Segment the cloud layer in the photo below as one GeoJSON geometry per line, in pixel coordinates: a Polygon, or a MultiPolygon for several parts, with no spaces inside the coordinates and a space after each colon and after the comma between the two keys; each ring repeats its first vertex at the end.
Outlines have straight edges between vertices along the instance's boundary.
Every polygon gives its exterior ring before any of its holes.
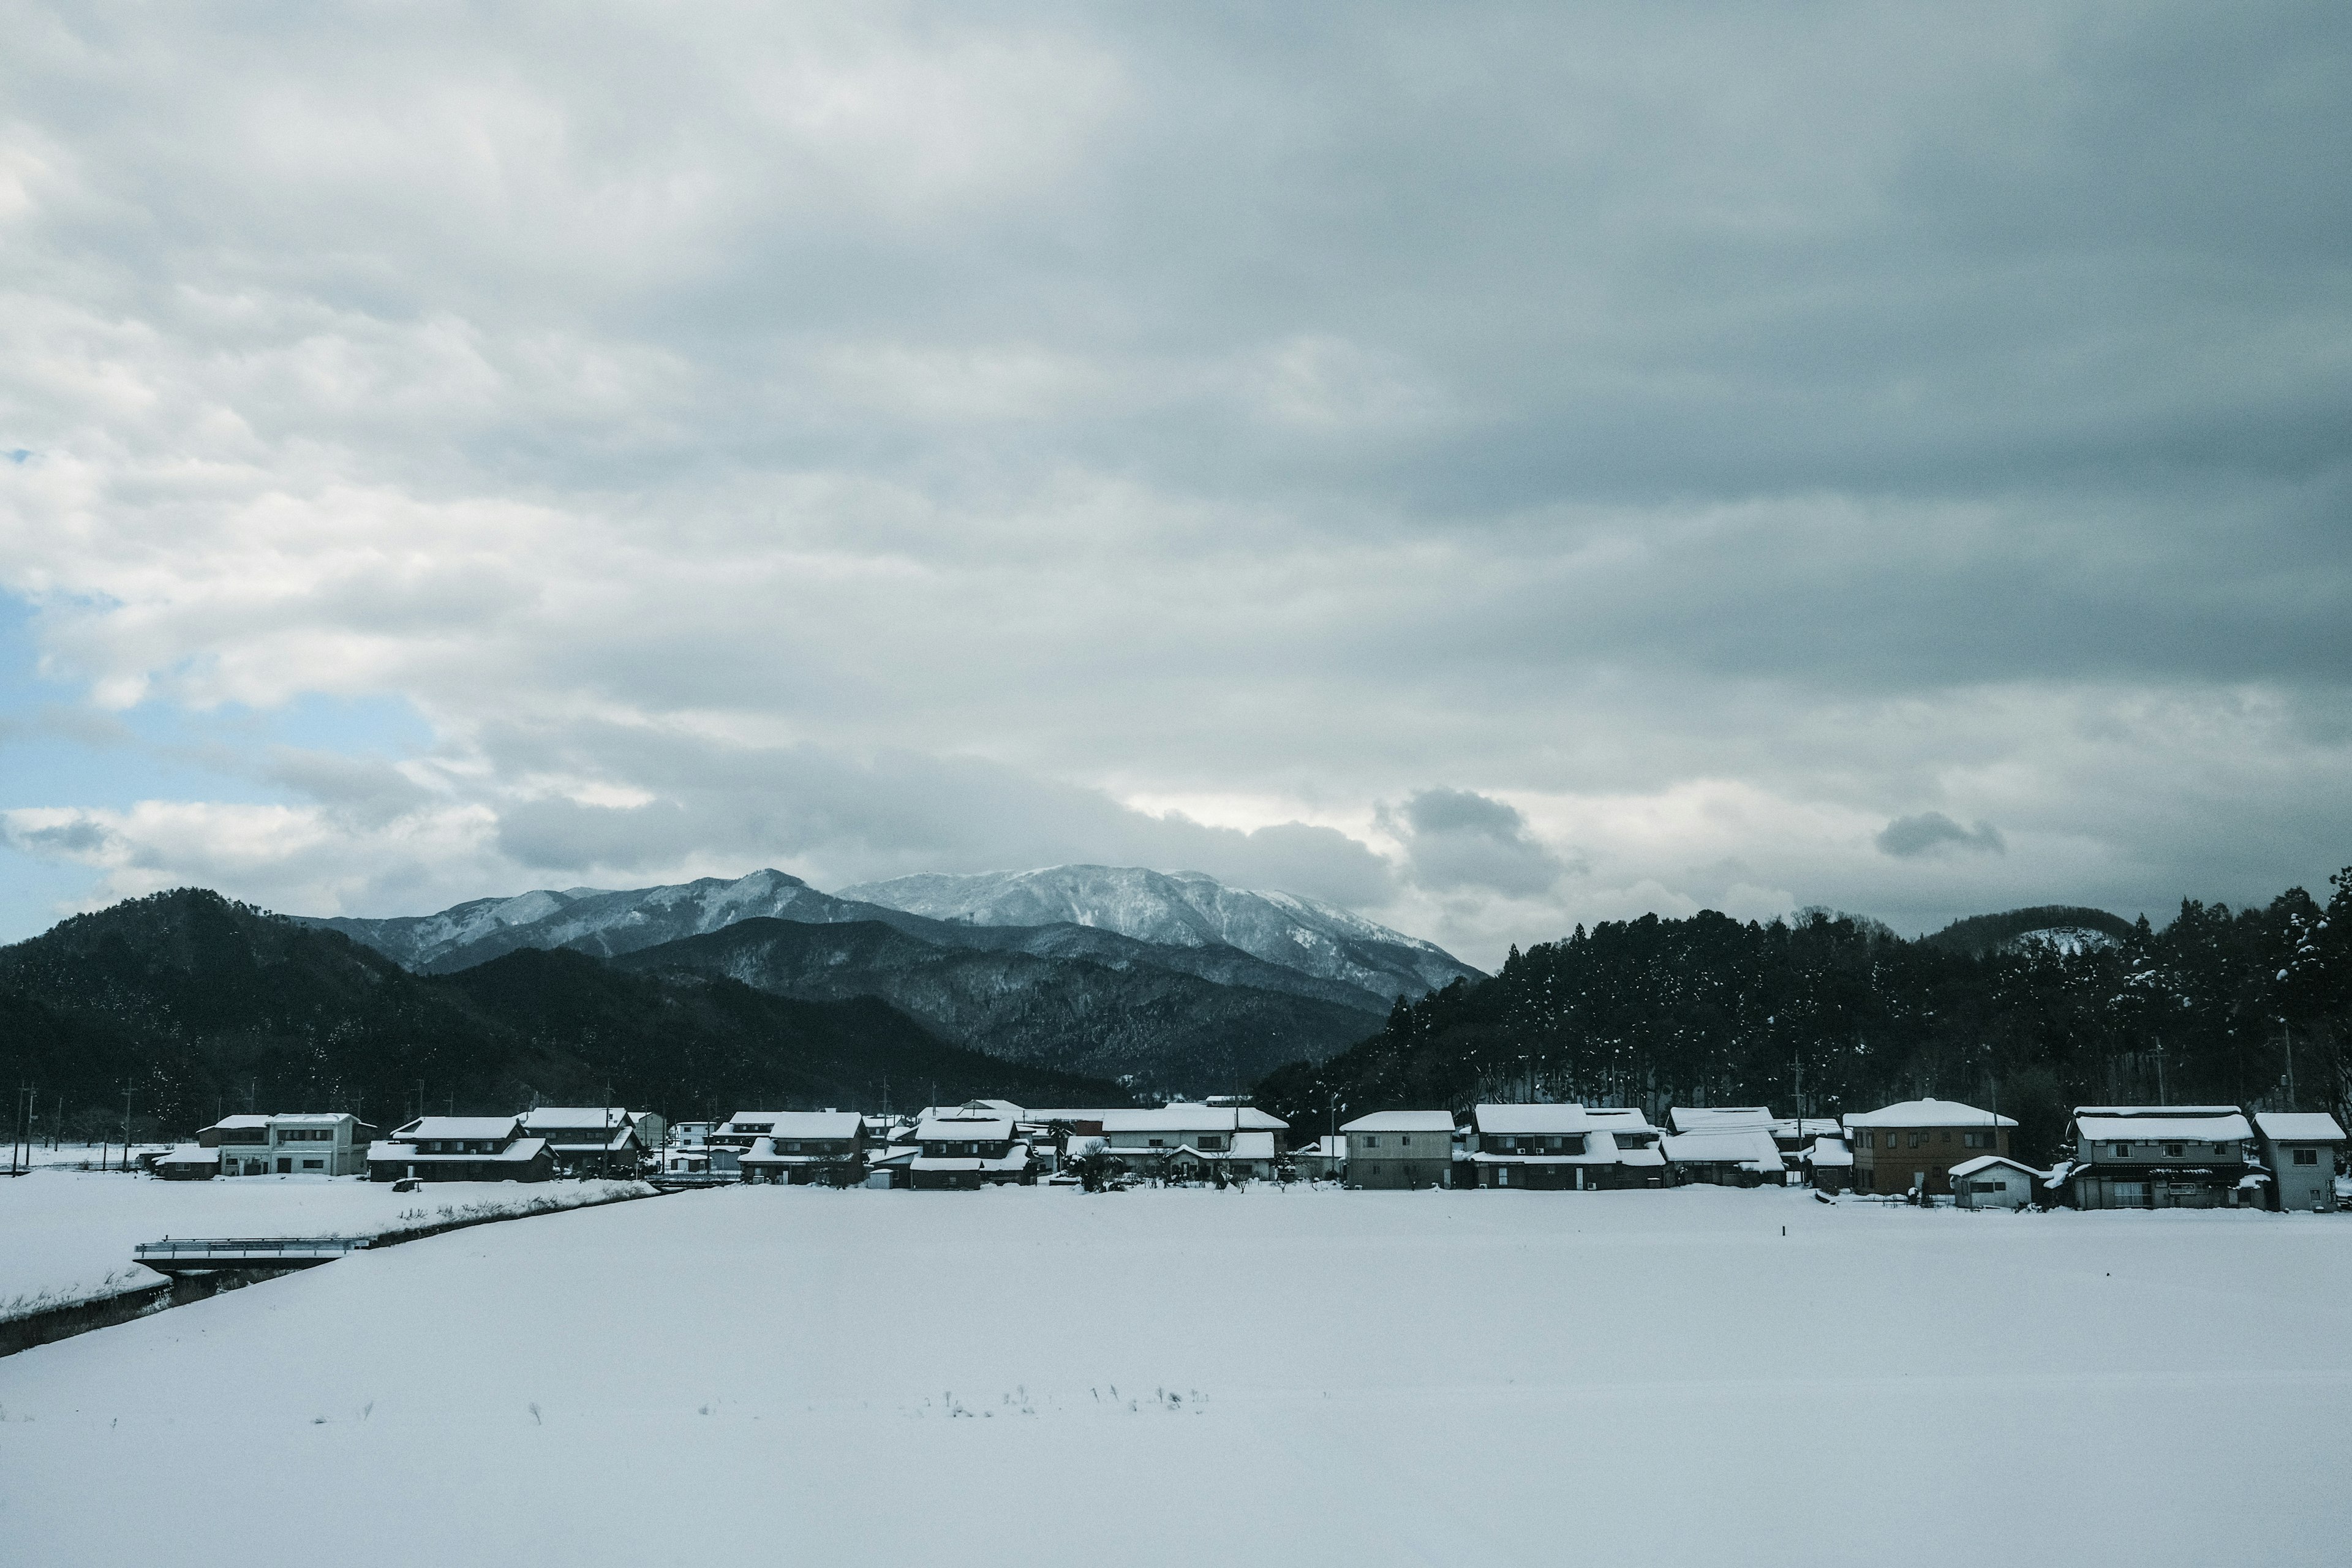
{"type": "Polygon", "coordinates": [[[0,583],[31,616],[15,725],[124,722],[122,777],[157,770],[152,793],[105,799],[53,740],[5,776],[9,844],[94,878],[83,899],[195,879],[292,909],[386,913],[498,890],[783,865],[822,881],[1086,859],[1177,866],[1338,900],[1493,961],[1506,943],[1640,910],[1866,908],[1906,929],[2011,903],[2260,897],[2352,858],[2352,638],[2350,205],[2352,25],[2325,7],[2227,16],[2184,5],[1893,14],[1876,6],[1371,9],[1341,16],[709,5],[104,15],[23,11],[0,76],[0,583]],[[272,736],[267,718],[329,700],[407,716],[381,732],[272,736]]]}

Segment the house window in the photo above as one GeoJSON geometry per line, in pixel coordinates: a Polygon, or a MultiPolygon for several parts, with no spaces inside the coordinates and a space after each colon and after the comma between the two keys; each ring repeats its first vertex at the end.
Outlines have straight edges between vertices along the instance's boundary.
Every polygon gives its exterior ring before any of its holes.
{"type": "Polygon", "coordinates": [[[2127,1142],[2116,1142],[2111,1145],[2113,1155],[2117,1158],[2130,1158],[2133,1146],[2127,1142]]]}
{"type": "Polygon", "coordinates": [[[1368,1149],[1377,1146],[1377,1137],[1369,1135],[1363,1138],[1363,1146],[1368,1149]]]}
{"type": "Polygon", "coordinates": [[[2171,1158],[2178,1158],[2182,1156],[2185,1145],[2178,1143],[2168,1143],[2163,1146],[2165,1156],[2171,1158]]]}
{"type": "Polygon", "coordinates": [[[2292,1163],[2298,1165],[2315,1165],[2317,1162],[2317,1150],[2310,1148],[2298,1148],[2292,1151],[2292,1163]]]}
{"type": "Polygon", "coordinates": [[[1409,1146],[1410,1142],[1410,1135],[1401,1135],[1400,1142],[1401,1146],[1409,1146]]]}
{"type": "Polygon", "coordinates": [[[323,1161],[320,1159],[306,1159],[301,1163],[304,1170],[318,1170],[323,1168],[323,1161]]]}
{"type": "Polygon", "coordinates": [[[1993,1147],[1994,1141],[1992,1133],[1988,1131],[1969,1131],[1963,1134],[1964,1147],[1988,1149],[1993,1147]]]}

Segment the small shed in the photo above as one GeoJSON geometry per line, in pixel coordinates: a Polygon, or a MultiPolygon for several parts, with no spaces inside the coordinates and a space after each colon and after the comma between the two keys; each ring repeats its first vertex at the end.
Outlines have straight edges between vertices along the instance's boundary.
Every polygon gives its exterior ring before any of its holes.
{"type": "Polygon", "coordinates": [[[219,1175],[221,1158],[219,1149],[197,1144],[181,1144],[169,1152],[155,1158],[152,1168],[163,1180],[208,1180],[219,1175]]]}
{"type": "Polygon", "coordinates": [[[2273,1201],[2278,1208],[2290,1212],[2330,1212],[2337,1206],[2336,1174],[2347,1140],[2345,1131],[2326,1112],[2259,1112],[2252,1118],[2264,1160],[2273,1177],[2273,1201]]]}
{"type": "Polygon", "coordinates": [[[1950,1166],[1948,1175],[1956,1205],[1960,1208],[2019,1210],[2032,1202],[2035,1187],[2044,1173],[2004,1156],[1986,1155],[1950,1166]]]}

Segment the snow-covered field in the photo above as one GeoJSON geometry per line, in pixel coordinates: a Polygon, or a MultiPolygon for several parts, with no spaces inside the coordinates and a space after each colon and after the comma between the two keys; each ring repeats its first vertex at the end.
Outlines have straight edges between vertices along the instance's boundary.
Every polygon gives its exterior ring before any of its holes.
{"type": "Polygon", "coordinates": [[[1573,1194],[1008,1190],[971,1195],[773,1189],[705,1192],[470,1231],[369,1255],[0,1361],[0,1555],[27,1563],[97,1564],[169,1561],[214,1539],[336,1539],[376,1568],[459,1563],[638,1563],[669,1555],[780,1563],[1386,1564],[2279,1564],[2352,1562],[2352,1218],[2189,1213],[2018,1216],[1835,1205],[1777,1191],[1573,1194]]]}
{"type": "Polygon", "coordinates": [[[16,1178],[0,1178],[0,1314],[110,1293],[162,1278],[131,1261],[133,1245],[167,1237],[362,1236],[443,1218],[439,1210],[481,1204],[517,1208],[546,1196],[571,1202],[629,1184],[438,1184],[409,1195],[362,1179],[311,1176],[265,1176],[197,1182],[167,1182],[137,1174],[75,1171],[55,1163],[16,1178]]]}

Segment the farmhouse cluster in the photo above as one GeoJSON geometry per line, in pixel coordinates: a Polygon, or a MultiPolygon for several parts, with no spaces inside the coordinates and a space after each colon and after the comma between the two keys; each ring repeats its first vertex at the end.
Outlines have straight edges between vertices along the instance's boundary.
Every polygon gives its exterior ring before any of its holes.
{"type": "Polygon", "coordinates": [[[1005,1184],[1232,1183],[1308,1179],[1368,1189],[1465,1187],[1573,1190],[1772,1184],[1974,1207],[2336,1209],[2347,1134],[2330,1115],[2210,1106],[2083,1106],[2073,1113],[2063,1159],[2043,1170],[2013,1157],[2014,1119],[1958,1102],[1924,1098],[1838,1117],[1778,1117],[1766,1107],[1672,1107],[1658,1127],[1639,1109],[1559,1103],[1483,1103],[1466,1110],[1384,1110],[1333,1123],[1328,1135],[1298,1141],[1286,1121],[1242,1100],[1173,1101],[1159,1108],[1030,1108],[987,1099],[896,1117],[841,1110],[739,1111],[722,1122],[678,1121],[619,1107],[539,1108],[513,1116],[424,1116],[384,1135],[347,1113],[228,1116],[153,1165],[166,1178],[363,1174],[381,1181],[544,1181],[559,1176],[646,1177],[666,1186],[767,1183],[962,1190],[1005,1184]]]}

